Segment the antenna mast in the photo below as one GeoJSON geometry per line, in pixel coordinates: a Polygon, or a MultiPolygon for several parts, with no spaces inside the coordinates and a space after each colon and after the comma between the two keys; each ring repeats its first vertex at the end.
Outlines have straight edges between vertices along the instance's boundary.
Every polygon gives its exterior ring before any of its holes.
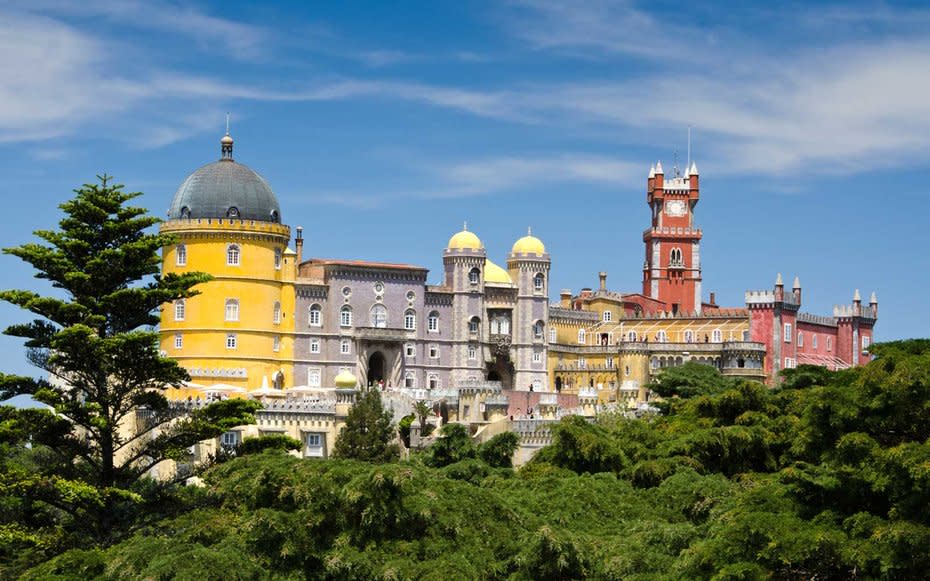
{"type": "Polygon", "coordinates": [[[688,171],[690,171],[691,163],[691,128],[689,125],[688,130],[688,134],[687,157],[687,163],[686,167],[688,171]]]}

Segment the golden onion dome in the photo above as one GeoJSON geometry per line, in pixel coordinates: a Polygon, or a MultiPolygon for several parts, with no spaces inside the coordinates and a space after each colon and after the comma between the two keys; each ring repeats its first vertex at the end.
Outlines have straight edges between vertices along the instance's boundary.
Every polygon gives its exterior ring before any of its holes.
{"type": "Polygon", "coordinates": [[[467,223],[463,226],[463,230],[457,233],[450,238],[447,247],[449,249],[462,249],[479,250],[483,248],[483,245],[481,241],[474,233],[467,230],[467,223]]]}
{"type": "Polygon", "coordinates": [[[528,228],[528,234],[515,242],[512,248],[512,254],[529,254],[542,255],[546,252],[545,247],[541,240],[533,236],[531,230],[528,228]]]}
{"type": "Polygon", "coordinates": [[[485,281],[487,283],[513,284],[513,281],[508,272],[499,266],[489,260],[486,260],[484,269],[485,281]]]}
{"type": "Polygon", "coordinates": [[[357,379],[352,373],[347,370],[342,370],[335,378],[335,384],[337,388],[353,388],[357,387],[357,379]]]}

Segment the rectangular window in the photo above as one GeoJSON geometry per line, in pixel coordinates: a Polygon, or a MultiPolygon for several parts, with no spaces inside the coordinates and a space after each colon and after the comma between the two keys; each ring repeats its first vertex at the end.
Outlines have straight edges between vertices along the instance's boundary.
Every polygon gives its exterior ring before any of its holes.
{"type": "Polygon", "coordinates": [[[225,320],[228,321],[234,322],[239,320],[239,301],[235,299],[227,299],[225,305],[225,320]]]}
{"type": "Polygon", "coordinates": [[[342,338],[340,345],[340,354],[351,354],[351,341],[347,338],[342,338]]]}
{"type": "Polygon", "coordinates": [[[282,252],[280,248],[275,248],[274,253],[274,268],[279,271],[281,267],[282,256],[282,252]]]}
{"type": "Polygon", "coordinates": [[[438,359],[439,357],[439,350],[438,346],[434,345],[430,345],[429,348],[429,357],[432,359],[438,359]]]}
{"type": "Polygon", "coordinates": [[[832,337],[827,337],[826,344],[826,349],[829,351],[833,350],[832,349],[832,337]]]}
{"type": "Polygon", "coordinates": [[[614,359],[611,355],[606,358],[606,367],[611,370],[614,366],[614,359]]]}
{"type": "Polygon", "coordinates": [[[186,245],[180,243],[176,248],[176,266],[186,266],[186,245]]]}
{"type": "Polygon", "coordinates": [[[226,349],[237,349],[237,334],[226,334],[226,349]]]}
{"type": "Polygon", "coordinates": [[[471,360],[475,360],[477,357],[477,349],[475,345],[471,344],[468,347],[468,359],[471,360]]]}
{"type": "Polygon", "coordinates": [[[174,337],[174,348],[179,350],[183,348],[183,336],[180,334],[175,334],[174,337]]]}
{"type": "Polygon", "coordinates": [[[352,311],[348,307],[344,307],[340,313],[340,325],[343,327],[352,327],[352,311]]]}
{"type": "Polygon", "coordinates": [[[542,359],[542,352],[540,351],[535,351],[534,350],[532,359],[534,363],[541,363],[542,359]]]}
{"type": "Polygon", "coordinates": [[[275,352],[279,352],[280,350],[280,337],[276,335],[273,339],[273,351],[275,352]]]}
{"type": "Polygon", "coordinates": [[[323,434],[317,433],[309,433],[305,435],[306,451],[306,456],[311,457],[323,457],[323,440],[324,442],[323,434]]]}
{"type": "Polygon", "coordinates": [[[712,341],[716,343],[722,342],[722,334],[721,330],[717,329],[716,329],[712,331],[712,341]]]}
{"type": "Polygon", "coordinates": [[[430,375],[428,378],[428,388],[432,390],[437,389],[441,386],[440,385],[439,379],[437,375],[430,375]]]}
{"type": "Polygon", "coordinates": [[[320,368],[310,368],[308,371],[308,387],[321,387],[321,372],[320,368]]]}
{"type": "Polygon", "coordinates": [[[404,326],[405,330],[409,330],[411,331],[416,329],[416,318],[415,314],[411,312],[406,312],[404,318],[404,326]]]}
{"type": "Polygon", "coordinates": [[[578,361],[578,366],[581,370],[586,368],[586,361],[585,357],[580,357],[578,361]]]}
{"type": "Polygon", "coordinates": [[[416,380],[415,376],[412,372],[408,372],[405,376],[404,381],[404,387],[412,389],[416,387],[416,380]]]}
{"type": "Polygon", "coordinates": [[[405,357],[410,358],[416,357],[415,356],[415,345],[410,343],[409,343],[405,345],[405,357]]]}
{"type": "Polygon", "coordinates": [[[180,299],[174,302],[174,317],[175,321],[185,321],[186,310],[185,299],[180,299]]]}
{"type": "Polygon", "coordinates": [[[549,342],[552,343],[556,343],[557,341],[557,332],[555,328],[550,328],[549,333],[549,342]]]}
{"type": "Polygon", "coordinates": [[[428,319],[428,332],[439,332],[439,319],[438,315],[431,314],[428,319]]]}
{"type": "Polygon", "coordinates": [[[818,335],[814,334],[812,336],[812,347],[813,349],[817,349],[818,345],[818,335]]]}
{"type": "Polygon", "coordinates": [[[316,354],[320,353],[320,340],[316,338],[312,338],[310,341],[310,353],[316,354]]]}
{"type": "Polygon", "coordinates": [[[793,339],[792,323],[784,323],[784,335],[783,339],[785,343],[791,343],[793,339]]]}
{"type": "Polygon", "coordinates": [[[870,337],[868,336],[862,336],[862,351],[867,350],[870,344],[870,337]]]}
{"type": "Polygon", "coordinates": [[[317,306],[312,306],[309,311],[309,326],[321,326],[321,309],[317,306]]]}
{"type": "Polygon", "coordinates": [[[222,446],[227,448],[234,447],[238,445],[240,441],[240,432],[236,431],[230,431],[222,434],[221,439],[222,446]]]}
{"type": "Polygon", "coordinates": [[[281,307],[280,303],[276,302],[273,307],[273,324],[280,324],[281,320],[281,307]]]}
{"type": "Polygon", "coordinates": [[[791,369],[796,368],[796,360],[793,358],[785,358],[785,369],[791,369]]]}
{"type": "Polygon", "coordinates": [[[469,332],[473,334],[478,333],[479,329],[480,321],[476,318],[469,321],[469,332]]]}
{"type": "Polygon", "coordinates": [[[604,311],[602,316],[603,318],[603,322],[610,322],[612,319],[612,313],[609,311],[604,311]]]}
{"type": "Polygon", "coordinates": [[[803,333],[799,331],[797,334],[797,346],[799,347],[803,347],[803,333]]]}

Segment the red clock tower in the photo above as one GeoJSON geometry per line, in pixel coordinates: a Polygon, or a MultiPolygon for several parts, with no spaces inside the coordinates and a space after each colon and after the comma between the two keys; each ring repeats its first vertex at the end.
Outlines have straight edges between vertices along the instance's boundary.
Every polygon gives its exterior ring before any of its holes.
{"type": "Polygon", "coordinates": [[[682,177],[676,167],[674,177],[666,181],[661,162],[650,169],[647,188],[647,199],[652,215],[652,227],[644,231],[645,259],[643,270],[643,294],[665,303],[667,311],[675,313],[700,312],[702,303],[701,290],[700,243],[702,232],[694,225],[693,212],[699,198],[699,179],[696,164],[692,162],[682,177]]]}

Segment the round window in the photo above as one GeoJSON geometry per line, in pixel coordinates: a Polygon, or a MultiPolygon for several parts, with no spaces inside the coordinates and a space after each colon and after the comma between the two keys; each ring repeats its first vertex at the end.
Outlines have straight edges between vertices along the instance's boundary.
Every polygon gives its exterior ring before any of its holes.
{"type": "Polygon", "coordinates": [[[384,284],[381,282],[376,282],[374,286],[374,290],[376,294],[382,294],[384,291],[384,284]]]}
{"type": "Polygon", "coordinates": [[[342,293],[345,297],[349,297],[351,294],[351,288],[347,286],[342,288],[342,293]]]}
{"type": "Polygon", "coordinates": [[[406,297],[408,301],[414,301],[415,297],[415,295],[414,291],[411,290],[406,293],[406,297]]]}

